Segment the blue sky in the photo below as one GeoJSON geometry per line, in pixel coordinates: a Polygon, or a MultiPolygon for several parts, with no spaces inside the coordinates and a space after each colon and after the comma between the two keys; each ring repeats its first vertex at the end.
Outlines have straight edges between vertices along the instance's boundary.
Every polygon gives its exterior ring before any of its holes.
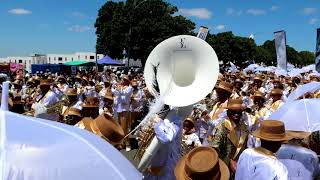
{"type": "MultiPolygon", "coordinates": [[[[0,57],[13,56],[25,56],[34,53],[72,53],[82,51],[94,51],[96,39],[95,33],[94,24],[98,9],[107,1],[105,0],[0,0],[0,57]]],[[[269,39],[273,39],[273,32],[280,30],[285,30],[287,34],[287,43],[299,50],[305,50],[314,51],[315,47],[316,32],[316,28],[320,26],[320,2],[317,0],[263,0],[168,0],[171,4],[175,5],[180,9],[179,13],[186,16],[197,24],[197,28],[202,25],[209,27],[211,32],[216,33],[226,31],[233,31],[236,35],[247,36],[254,33],[256,43],[260,44],[269,39]]]]}

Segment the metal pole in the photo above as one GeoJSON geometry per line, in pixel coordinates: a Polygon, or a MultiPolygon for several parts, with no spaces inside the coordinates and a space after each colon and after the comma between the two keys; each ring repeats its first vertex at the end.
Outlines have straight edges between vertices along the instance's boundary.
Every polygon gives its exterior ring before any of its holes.
{"type": "Polygon", "coordinates": [[[95,57],[96,69],[96,73],[98,73],[98,69],[97,58],[97,52],[95,52],[95,57]]]}
{"type": "MultiPolygon", "coordinates": [[[[130,45],[131,41],[132,27],[132,10],[130,11],[129,20],[129,29],[128,44],[127,52],[128,64],[128,70],[130,67],[130,51],[131,53],[130,45]]],[[[141,1],[138,5],[137,3],[136,5],[137,1],[134,1],[133,10],[134,10],[142,4],[146,2],[147,1],[149,0],[145,0],[141,1]]]]}

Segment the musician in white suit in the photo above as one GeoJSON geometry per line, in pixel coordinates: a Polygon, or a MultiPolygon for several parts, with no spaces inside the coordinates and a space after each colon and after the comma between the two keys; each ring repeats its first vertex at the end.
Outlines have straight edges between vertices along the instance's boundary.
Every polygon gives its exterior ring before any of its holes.
{"type": "Polygon", "coordinates": [[[32,106],[32,109],[35,111],[34,116],[37,117],[41,118],[46,119],[57,121],[59,120],[59,114],[57,113],[52,113],[47,111],[47,108],[56,103],[59,101],[59,96],[54,92],[50,89],[51,83],[51,81],[47,79],[40,81],[40,93],[35,97],[35,101],[32,106]]]}
{"type": "Polygon", "coordinates": [[[287,167],[279,161],[276,156],[275,153],[280,147],[283,141],[289,140],[291,138],[285,130],[284,124],[280,121],[272,120],[266,120],[261,123],[260,128],[253,132],[253,135],[261,139],[261,147],[253,148],[249,148],[242,152],[237,163],[236,170],[235,179],[238,180],[276,180],[287,180],[289,179],[287,167]]]}
{"type": "MultiPolygon", "coordinates": [[[[130,118],[130,103],[133,90],[132,86],[129,84],[131,83],[128,77],[129,76],[124,76],[121,83],[117,85],[113,85],[111,89],[112,93],[114,96],[114,102],[115,110],[118,114],[118,121],[126,134],[127,134],[130,127],[128,127],[129,122],[130,118]]],[[[125,145],[126,147],[126,151],[130,151],[131,149],[128,138],[126,138],[123,142],[122,147],[119,148],[124,148],[125,145]]]]}
{"type": "Polygon", "coordinates": [[[293,160],[298,161],[304,165],[307,170],[311,172],[311,173],[314,177],[319,176],[319,160],[316,153],[313,151],[305,147],[304,146],[303,140],[307,138],[310,134],[311,133],[294,131],[289,131],[290,136],[294,137],[294,138],[281,146],[277,153],[277,157],[280,159],[289,159],[293,160]]]}

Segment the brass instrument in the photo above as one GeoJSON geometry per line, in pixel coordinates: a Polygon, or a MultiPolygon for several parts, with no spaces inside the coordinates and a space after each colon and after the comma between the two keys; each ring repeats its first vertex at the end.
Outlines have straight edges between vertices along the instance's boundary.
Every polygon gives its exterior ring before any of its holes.
{"type": "Polygon", "coordinates": [[[60,114],[62,111],[63,106],[67,106],[69,105],[69,101],[68,96],[64,94],[59,101],[47,108],[47,113],[55,113],[60,114]]]}
{"type": "MultiPolygon", "coordinates": [[[[59,101],[48,107],[46,107],[46,113],[55,113],[60,114],[62,111],[63,106],[67,106],[69,104],[69,100],[67,95],[64,94],[59,101]]],[[[37,110],[33,109],[24,113],[23,114],[23,115],[34,116],[36,111],[37,110]]]]}
{"type": "Polygon", "coordinates": [[[145,152],[146,148],[150,145],[152,139],[153,139],[155,135],[154,128],[153,130],[154,125],[160,121],[160,118],[156,116],[157,117],[151,118],[153,119],[149,121],[138,130],[135,133],[136,136],[138,141],[139,141],[139,147],[135,155],[134,154],[134,159],[138,159],[140,160],[145,152]]]}
{"type": "MultiPolygon", "coordinates": [[[[219,71],[219,64],[217,55],[210,45],[200,38],[186,35],[178,35],[165,40],[155,47],[150,54],[145,64],[144,73],[145,82],[149,92],[155,97],[160,96],[160,97],[155,104],[164,104],[176,107],[176,108],[170,110],[164,119],[172,122],[174,118],[180,117],[182,120],[190,114],[192,110],[192,105],[204,98],[211,92],[217,82],[219,71]]],[[[139,172],[144,172],[149,166],[159,150],[164,146],[154,134],[153,130],[154,128],[153,123],[148,124],[148,121],[153,120],[152,118],[146,121],[142,121],[146,132],[142,137],[141,141],[142,141],[136,156],[141,158],[138,167],[139,172]]],[[[153,105],[146,117],[158,113],[157,105],[153,105]]]]}

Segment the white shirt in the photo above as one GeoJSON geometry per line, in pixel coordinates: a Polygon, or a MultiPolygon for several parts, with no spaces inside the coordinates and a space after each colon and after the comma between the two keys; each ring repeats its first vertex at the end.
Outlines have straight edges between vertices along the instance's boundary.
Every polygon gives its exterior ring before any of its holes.
{"type": "Polygon", "coordinates": [[[290,159],[298,161],[304,165],[306,169],[310,171],[313,175],[315,175],[319,174],[319,161],[316,153],[313,151],[304,147],[287,144],[282,144],[281,148],[280,148],[276,154],[279,159],[290,159]]]}
{"type": "Polygon", "coordinates": [[[112,87],[111,90],[114,95],[114,103],[116,112],[123,112],[128,111],[130,110],[130,106],[131,96],[133,92],[133,88],[129,85],[129,86],[121,90],[115,89],[117,88],[112,87]]]}
{"type": "Polygon", "coordinates": [[[288,180],[288,172],[285,166],[277,159],[267,155],[260,153],[259,153],[255,150],[251,148],[249,148],[242,152],[240,156],[237,164],[237,168],[235,178],[237,180],[288,180]]]}
{"type": "Polygon", "coordinates": [[[285,165],[288,171],[289,179],[292,180],[311,180],[313,179],[312,174],[311,172],[307,170],[303,164],[295,160],[287,159],[280,159],[281,163],[285,165]]]}
{"type": "Polygon", "coordinates": [[[198,136],[194,133],[190,133],[192,134],[186,135],[187,134],[181,135],[185,138],[182,138],[182,140],[185,144],[190,145],[192,145],[193,142],[196,147],[201,146],[201,143],[198,136]]]}
{"type": "Polygon", "coordinates": [[[40,103],[47,107],[54,104],[59,101],[59,98],[57,94],[52,91],[48,91],[44,98],[40,100],[40,103]]]}
{"type": "Polygon", "coordinates": [[[143,100],[144,93],[142,89],[139,89],[137,93],[134,95],[135,101],[131,102],[130,109],[131,112],[140,112],[142,109],[143,103],[142,98],[143,100]]]}

